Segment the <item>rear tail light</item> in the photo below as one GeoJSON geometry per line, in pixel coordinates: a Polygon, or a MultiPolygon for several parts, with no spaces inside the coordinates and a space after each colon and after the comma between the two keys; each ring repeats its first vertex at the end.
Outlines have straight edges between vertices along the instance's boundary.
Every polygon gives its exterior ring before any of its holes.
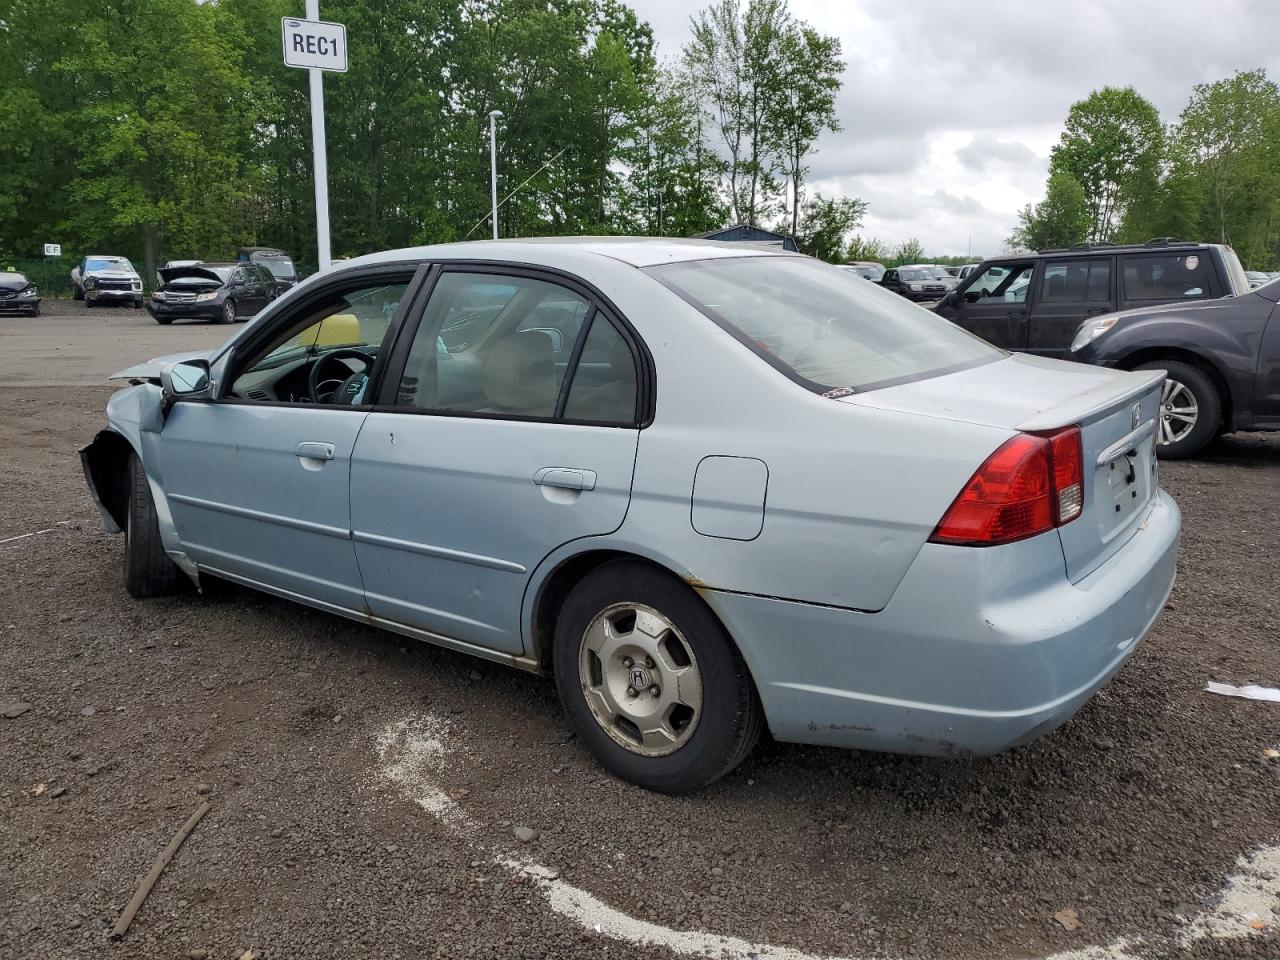
{"type": "Polygon", "coordinates": [[[1003,544],[1034,536],[1075,520],[1083,509],[1083,460],[1080,428],[1071,427],[1049,434],[1018,434],[996,450],[975,472],[932,533],[931,542],[958,545],[983,546],[1003,544]]]}

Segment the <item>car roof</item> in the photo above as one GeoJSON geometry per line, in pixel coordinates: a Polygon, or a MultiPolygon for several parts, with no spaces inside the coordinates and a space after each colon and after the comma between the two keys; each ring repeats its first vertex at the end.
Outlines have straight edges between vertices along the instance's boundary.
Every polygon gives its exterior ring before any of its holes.
{"type": "Polygon", "coordinates": [[[206,267],[235,268],[243,265],[239,262],[207,261],[200,261],[185,265],[206,267]]]}
{"type": "Polygon", "coordinates": [[[1154,254],[1168,250],[1177,251],[1201,251],[1222,246],[1221,244],[1186,241],[1152,241],[1147,243],[1121,244],[1098,243],[1077,245],[1069,248],[1049,249],[1023,254],[1008,254],[989,258],[984,262],[998,264],[1004,262],[1023,262],[1030,259],[1070,259],[1120,253],[1125,254],[1135,253],[1154,254]]]}
{"type": "Polygon", "coordinates": [[[801,257],[802,255],[759,244],[692,239],[628,237],[545,237],[539,238],[461,242],[390,250],[360,257],[343,263],[342,269],[405,261],[454,260],[493,260],[517,263],[566,265],[586,259],[606,258],[641,268],[676,262],[750,256],[801,257]]]}

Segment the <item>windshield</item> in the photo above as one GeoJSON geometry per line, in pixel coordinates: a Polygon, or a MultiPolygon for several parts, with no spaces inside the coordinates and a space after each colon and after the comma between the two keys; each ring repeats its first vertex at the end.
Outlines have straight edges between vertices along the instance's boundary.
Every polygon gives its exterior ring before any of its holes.
{"type": "Polygon", "coordinates": [[[131,264],[127,259],[121,258],[88,258],[85,269],[89,271],[104,270],[119,270],[133,272],[133,268],[131,264]]]}
{"type": "Polygon", "coordinates": [[[294,265],[288,257],[264,257],[260,255],[253,261],[268,268],[274,277],[282,279],[292,279],[296,276],[294,265]]]}
{"type": "Polygon", "coordinates": [[[1004,353],[932,313],[904,301],[900,296],[873,284],[850,283],[842,271],[814,260],[796,257],[743,257],[676,263],[650,268],[647,272],[736,337],[774,367],[818,393],[842,389],[863,391],[950,372],[1000,359],[1004,353]]]}
{"type": "Polygon", "coordinates": [[[924,271],[918,270],[900,270],[899,275],[900,279],[907,281],[922,281],[929,278],[924,271]]]}

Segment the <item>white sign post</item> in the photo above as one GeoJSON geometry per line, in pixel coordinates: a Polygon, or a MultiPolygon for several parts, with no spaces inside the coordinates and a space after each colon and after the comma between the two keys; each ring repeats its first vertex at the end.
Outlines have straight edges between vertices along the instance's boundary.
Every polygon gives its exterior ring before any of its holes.
{"type": "Polygon", "coordinates": [[[331,266],[331,260],[322,71],[345,72],[348,64],[345,25],[319,21],[319,0],[306,0],[306,20],[282,17],[282,30],[284,61],[287,66],[309,70],[317,229],[318,261],[321,271],[331,266]]]}

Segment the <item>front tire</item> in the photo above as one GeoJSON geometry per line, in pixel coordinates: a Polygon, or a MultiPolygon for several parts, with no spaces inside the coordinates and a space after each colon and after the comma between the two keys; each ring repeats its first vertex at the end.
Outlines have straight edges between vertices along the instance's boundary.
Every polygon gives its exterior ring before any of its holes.
{"type": "Polygon", "coordinates": [[[237,317],[236,310],[236,306],[234,300],[228,299],[224,303],[221,313],[219,322],[223,324],[231,324],[235,322],[237,317]]]}
{"type": "Polygon", "coordinates": [[[129,459],[129,497],[126,527],[125,586],[129,595],[140,599],[174,594],[181,585],[182,573],[164,551],[158,525],[158,517],[145,471],[137,455],[131,453],[129,459]]]}
{"type": "Polygon", "coordinates": [[[163,325],[169,325],[173,322],[173,318],[169,317],[165,317],[155,316],[154,318],[158,324],[163,325]]]}
{"type": "Polygon", "coordinates": [[[606,770],[618,777],[645,788],[668,794],[699,790],[723,776],[745,759],[763,731],[763,712],[745,664],[723,626],[698,597],[670,575],[639,563],[618,560],[593,570],[570,592],[557,619],[553,650],[553,670],[563,709],[577,735],[606,770]]]}
{"type": "Polygon", "coordinates": [[[1222,419],[1222,399],[1212,378],[1198,366],[1175,360],[1145,362],[1136,368],[1140,370],[1164,369],[1168,374],[1162,389],[1157,424],[1157,454],[1160,459],[1173,460],[1194,456],[1217,435],[1222,419]]]}

